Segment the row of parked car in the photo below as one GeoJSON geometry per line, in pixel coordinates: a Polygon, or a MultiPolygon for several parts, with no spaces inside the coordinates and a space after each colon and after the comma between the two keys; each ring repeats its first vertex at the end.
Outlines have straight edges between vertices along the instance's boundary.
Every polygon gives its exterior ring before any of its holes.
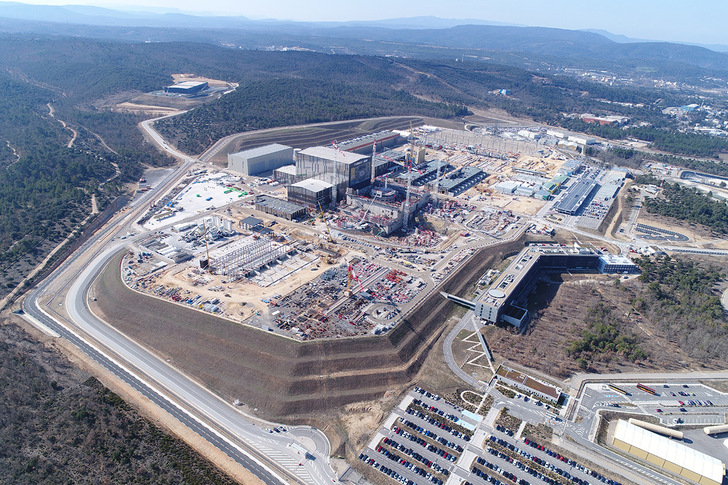
{"type": "Polygon", "coordinates": [[[372,458],[367,455],[363,453],[359,455],[359,459],[363,461],[386,475],[387,475],[404,485],[417,485],[417,483],[410,479],[408,479],[403,476],[399,474],[394,470],[387,467],[377,462],[372,458]]]}
{"type": "Polygon", "coordinates": [[[593,470],[591,470],[575,461],[567,458],[535,442],[527,438],[524,438],[524,443],[545,453],[555,458],[576,468],[600,481],[609,485],[622,485],[621,483],[604,476],[593,470]]]}

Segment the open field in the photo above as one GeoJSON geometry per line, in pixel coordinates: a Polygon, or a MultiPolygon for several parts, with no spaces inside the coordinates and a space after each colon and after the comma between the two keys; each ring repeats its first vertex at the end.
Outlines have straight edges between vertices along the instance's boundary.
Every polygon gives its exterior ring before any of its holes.
{"type": "Polygon", "coordinates": [[[321,145],[327,145],[334,140],[346,140],[374,132],[393,129],[402,130],[408,130],[410,122],[415,126],[423,125],[423,119],[419,117],[392,117],[366,120],[348,121],[301,127],[288,127],[266,130],[259,132],[243,133],[229,137],[227,141],[209,161],[221,166],[227,166],[227,154],[272,143],[278,143],[296,148],[304,148],[321,145]]]}
{"type": "MultiPolygon", "coordinates": [[[[324,408],[333,409],[351,403],[378,399],[388,391],[406,386],[421,367],[431,350],[439,351],[438,339],[446,329],[444,323],[453,306],[435,291],[399,325],[385,336],[357,339],[338,339],[299,343],[133,292],[125,287],[119,277],[119,259],[118,255],[100,277],[94,290],[98,298],[96,311],[102,314],[106,320],[130,336],[154,349],[226,399],[239,399],[266,416],[295,418],[311,414],[324,408]]],[[[465,293],[493,262],[523,247],[519,241],[484,249],[445,282],[442,290],[456,294],[465,293]]]]}

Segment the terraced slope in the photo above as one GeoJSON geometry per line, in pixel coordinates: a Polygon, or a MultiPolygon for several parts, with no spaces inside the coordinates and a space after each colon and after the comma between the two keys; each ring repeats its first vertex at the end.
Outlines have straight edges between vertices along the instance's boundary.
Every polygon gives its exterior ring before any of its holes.
{"type": "MultiPolygon", "coordinates": [[[[416,374],[430,351],[439,349],[437,342],[446,329],[444,323],[453,307],[435,291],[399,325],[386,335],[366,338],[326,340],[300,343],[133,292],[124,286],[119,276],[120,255],[113,259],[97,282],[97,310],[110,323],[130,336],[156,350],[159,354],[227,399],[239,399],[269,417],[281,417],[306,414],[381,397],[386,391],[408,385],[416,374]]],[[[453,294],[464,294],[495,259],[520,250],[524,243],[520,240],[481,250],[445,282],[442,289],[453,294]]]]}

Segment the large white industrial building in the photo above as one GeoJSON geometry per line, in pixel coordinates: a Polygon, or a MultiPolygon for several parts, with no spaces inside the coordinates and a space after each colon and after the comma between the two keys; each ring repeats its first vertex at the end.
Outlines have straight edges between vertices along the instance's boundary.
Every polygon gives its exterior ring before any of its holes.
{"type": "Polygon", "coordinates": [[[683,444],[634,425],[624,420],[618,420],[614,430],[612,443],[614,447],[648,462],[674,474],[702,485],[722,485],[725,473],[725,465],[718,459],[693,449],[683,444]]]}
{"type": "Polygon", "coordinates": [[[254,175],[270,171],[289,164],[293,161],[293,148],[289,146],[278,144],[272,144],[231,154],[228,155],[228,169],[246,175],[254,175]]]}

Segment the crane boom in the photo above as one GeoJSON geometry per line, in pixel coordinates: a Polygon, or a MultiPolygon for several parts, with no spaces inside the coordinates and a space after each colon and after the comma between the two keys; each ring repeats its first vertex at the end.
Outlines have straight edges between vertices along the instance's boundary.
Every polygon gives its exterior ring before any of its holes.
{"type": "Polygon", "coordinates": [[[318,203],[320,214],[320,215],[326,226],[330,242],[333,244],[337,244],[332,236],[328,222],[325,217],[325,215],[323,209],[322,209],[320,201],[318,203]]]}

